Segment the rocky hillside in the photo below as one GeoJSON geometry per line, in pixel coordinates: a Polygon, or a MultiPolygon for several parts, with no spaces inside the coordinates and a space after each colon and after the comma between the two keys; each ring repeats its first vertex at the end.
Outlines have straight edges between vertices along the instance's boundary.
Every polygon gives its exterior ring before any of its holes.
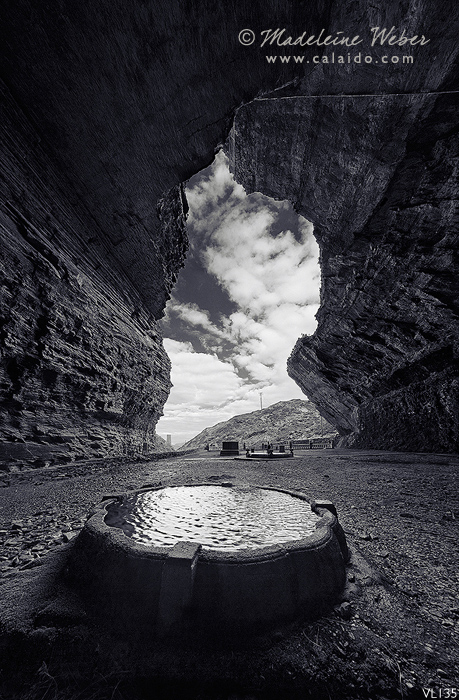
{"type": "MultiPolygon", "coordinates": [[[[316,437],[321,435],[321,417],[316,408],[311,402],[299,399],[279,402],[267,408],[249,413],[236,416],[227,421],[206,429],[182,447],[182,449],[202,448],[209,444],[220,446],[223,441],[232,440],[254,445],[269,441],[274,442],[286,439],[296,439],[316,437]]],[[[324,436],[336,435],[336,431],[330,424],[322,419],[324,436]]]]}

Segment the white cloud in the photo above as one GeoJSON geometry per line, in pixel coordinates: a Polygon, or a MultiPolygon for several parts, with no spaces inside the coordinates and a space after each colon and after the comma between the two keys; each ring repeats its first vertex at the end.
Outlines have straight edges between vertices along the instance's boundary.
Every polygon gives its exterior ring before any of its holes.
{"type": "Polygon", "coordinates": [[[211,320],[208,312],[199,308],[196,304],[190,303],[181,303],[172,298],[168,305],[168,314],[172,311],[188,325],[193,327],[197,327],[202,329],[214,336],[218,338],[228,338],[228,334],[223,330],[217,327],[211,320]]]}
{"type": "Polygon", "coordinates": [[[183,408],[196,407],[208,407],[215,408],[236,396],[242,384],[242,380],[237,376],[231,363],[223,362],[213,355],[195,352],[191,344],[168,339],[164,339],[164,345],[172,364],[171,379],[173,386],[170,397],[174,405],[183,408]]]}

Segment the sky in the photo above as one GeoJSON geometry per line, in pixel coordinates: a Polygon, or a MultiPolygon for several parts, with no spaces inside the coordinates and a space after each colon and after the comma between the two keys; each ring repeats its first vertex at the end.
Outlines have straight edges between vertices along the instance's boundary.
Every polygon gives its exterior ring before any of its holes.
{"type": "Polygon", "coordinates": [[[189,208],[187,224],[190,246],[185,267],[181,273],[162,322],[164,345],[172,364],[171,379],[173,386],[156,431],[161,437],[172,436],[172,444],[178,445],[190,439],[206,428],[240,414],[259,410],[261,394],[263,408],[284,399],[307,398],[287,374],[286,362],[299,336],[313,334],[316,326],[315,315],[319,306],[320,278],[317,244],[314,237],[312,224],[296,214],[289,202],[272,200],[258,193],[247,195],[241,185],[235,182],[229,170],[226,156],[220,150],[211,166],[190,179],[186,189],[189,208]]]}

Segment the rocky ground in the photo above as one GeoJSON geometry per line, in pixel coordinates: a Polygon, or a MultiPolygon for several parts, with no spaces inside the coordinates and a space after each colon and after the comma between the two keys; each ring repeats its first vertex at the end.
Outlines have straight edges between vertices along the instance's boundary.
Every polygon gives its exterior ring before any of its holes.
{"type": "MultiPolygon", "coordinates": [[[[279,461],[256,461],[225,459],[199,453],[160,460],[125,463],[121,460],[89,462],[54,469],[4,473],[0,482],[0,609],[6,610],[6,601],[28,589],[25,583],[38,566],[60,556],[81,528],[91,507],[105,494],[135,488],[148,483],[177,484],[222,479],[298,489],[315,498],[330,498],[335,504],[352,551],[347,587],[340,605],[318,620],[298,623],[262,638],[229,649],[155,649],[146,662],[130,663],[126,648],[115,666],[84,671],[85,637],[80,626],[66,630],[63,641],[81,657],[83,664],[69,674],[49,651],[50,623],[42,623],[38,630],[47,639],[42,658],[8,657],[9,644],[18,647],[14,629],[1,626],[0,647],[9,659],[0,678],[0,697],[43,700],[131,700],[169,697],[256,700],[269,697],[302,698],[376,698],[454,697],[459,694],[459,620],[457,544],[459,516],[457,456],[339,450],[325,450],[279,461]]],[[[98,640],[98,647],[110,648],[110,640],[98,640]]],[[[27,608],[27,601],[21,600],[16,609],[27,608]]],[[[55,622],[51,634],[59,634],[55,622]]]]}

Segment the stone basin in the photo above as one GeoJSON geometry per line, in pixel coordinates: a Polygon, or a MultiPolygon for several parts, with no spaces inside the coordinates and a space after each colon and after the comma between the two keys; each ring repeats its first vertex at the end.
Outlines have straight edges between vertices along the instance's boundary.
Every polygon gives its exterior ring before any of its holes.
{"type": "Polygon", "coordinates": [[[89,607],[105,625],[126,632],[158,636],[189,633],[210,634],[252,633],[265,630],[295,619],[318,616],[335,601],[345,582],[345,564],[348,558],[346,540],[332,503],[311,501],[302,492],[264,487],[218,485],[214,483],[189,486],[148,488],[108,497],[96,508],[76,540],[70,563],[71,579],[86,599],[89,607]]]}

